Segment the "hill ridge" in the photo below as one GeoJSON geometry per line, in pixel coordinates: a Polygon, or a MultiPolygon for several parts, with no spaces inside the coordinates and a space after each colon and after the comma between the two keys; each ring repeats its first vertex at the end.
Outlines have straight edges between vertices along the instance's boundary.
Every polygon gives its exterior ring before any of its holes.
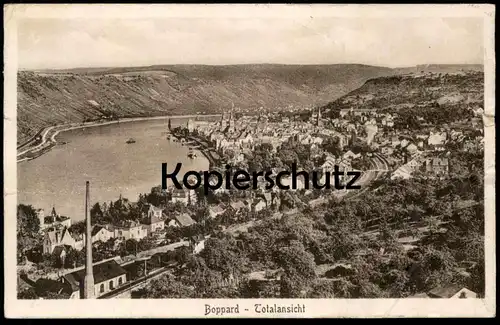
{"type": "Polygon", "coordinates": [[[361,86],[368,80],[378,77],[400,74],[402,70],[359,64],[340,64],[326,65],[294,65],[272,64],[218,65],[154,65],[143,67],[109,68],[83,68],[43,71],[18,71],[18,144],[22,143],[44,128],[53,125],[79,122],[104,118],[125,117],[141,117],[165,115],[215,114],[231,107],[233,103],[238,109],[252,111],[261,107],[266,110],[288,109],[289,107],[308,108],[325,105],[361,86]]]}

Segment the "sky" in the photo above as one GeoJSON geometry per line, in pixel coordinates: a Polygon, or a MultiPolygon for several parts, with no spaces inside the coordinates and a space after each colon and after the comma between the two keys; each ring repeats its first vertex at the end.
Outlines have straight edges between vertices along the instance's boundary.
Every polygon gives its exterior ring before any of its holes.
{"type": "Polygon", "coordinates": [[[121,67],[163,64],[207,64],[212,65],[266,63],[293,64],[324,64],[355,63],[391,67],[402,67],[420,64],[483,64],[483,21],[479,18],[406,18],[402,19],[386,18],[305,18],[262,18],[256,19],[240,18],[236,19],[218,18],[174,18],[139,20],[97,19],[25,19],[18,22],[18,64],[20,69],[59,69],[83,67],[121,67]]]}

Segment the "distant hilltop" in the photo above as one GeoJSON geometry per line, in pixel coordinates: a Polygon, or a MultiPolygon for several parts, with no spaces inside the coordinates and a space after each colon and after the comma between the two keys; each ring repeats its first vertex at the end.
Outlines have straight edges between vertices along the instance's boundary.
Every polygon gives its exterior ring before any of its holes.
{"type": "Polygon", "coordinates": [[[340,69],[348,67],[370,67],[391,70],[396,72],[415,71],[424,71],[428,72],[441,71],[448,71],[452,72],[462,70],[483,71],[484,67],[482,64],[423,64],[414,66],[397,68],[391,68],[357,64],[305,65],[269,64],[250,64],[228,65],[199,65],[182,64],[178,65],[157,65],[133,67],[108,67],[86,68],[58,69],[24,70],[22,71],[55,74],[83,74],[98,75],[132,73],[145,73],[155,71],[170,71],[174,73],[181,73],[195,75],[205,75],[212,72],[227,73],[234,73],[242,71],[257,73],[265,73],[278,70],[292,71],[298,68],[305,69],[340,69]]]}
{"type": "Polygon", "coordinates": [[[425,72],[444,73],[452,73],[460,71],[478,71],[483,72],[485,67],[481,64],[428,64],[426,65],[418,65],[414,67],[398,68],[394,69],[401,73],[408,73],[412,72],[417,73],[425,72]]]}
{"type": "MultiPolygon", "coordinates": [[[[358,64],[309,65],[248,64],[244,65],[210,66],[206,65],[160,65],[144,67],[118,68],[82,68],[59,70],[19,71],[18,76],[18,144],[22,143],[34,136],[43,128],[58,124],[75,123],[106,118],[140,117],[167,115],[216,114],[233,106],[237,109],[251,111],[256,109],[273,110],[293,108],[310,108],[327,104],[361,86],[369,79],[405,73],[406,69],[417,69],[417,67],[396,69],[358,64]]],[[[449,69],[459,66],[445,66],[449,69]]]]}
{"type": "Polygon", "coordinates": [[[437,65],[430,68],[434,71],[417,70],[419,72],[407,72],[403,74],[373,78],[367,81],[360,87],[323,106],[324,116],[335,117],[343,111],[351,109],[370,110],[388,110],[394,112],[407,108],[446,105],[463,105],[484,107],[484,73],[480,70],[468,69],[463,66],[452,68],[448,67],[443,73],[443,67],[437,65]]]}
{"type": "Polygon", "coordinates": [[[286,109],[290,107],[301,108],[324,104],[360,86],[367,80],[374,77],[394,74],[392,69],[372,66],[352,64],[326,65],[274,65],[260,64],[254,65],[212,66],[194,65],[168,65],[132,68],[120,68],[78,69],[51,71],[23,71],[18,73],[18,144],[22,143],[37,133],[42,128],[56,124],[75,123],[87,120],[106,118],[169,115],[212,114],[221,112],[234,106],[236,110],[255,110],[261,108],[268,110],[286,109]]]}

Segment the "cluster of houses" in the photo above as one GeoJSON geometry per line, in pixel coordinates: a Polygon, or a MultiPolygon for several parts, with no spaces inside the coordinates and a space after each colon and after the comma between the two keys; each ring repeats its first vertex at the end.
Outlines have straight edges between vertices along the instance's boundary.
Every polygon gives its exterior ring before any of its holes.
{"type": "Polygon", "coordinates": [[[444,130],[431,131],[427,134],[418,134],[411,136],[406,136],[392,137],[391,141],[386,141],[380,144],[379,149],[384,155],[401,160],[402,165],[393,172],[391,178],[410,178],[416,173],[429,177],[446,177],[450,171],[449,148],[456,148],[470,152],[483,149],[484,141],[482,136],[472,136],[459,130],[444,130]]]}
{"type": "MultiPolygon", "coordinates": [[[[217,151],[224,155],[229,151],[233,152],[232,163],[244,161],[246,152],[250,152],[254,149],[256,145],[267,144],[271,146],[273,152],[277,152],[282,144],[291,138],[302,144],[309,145],[314,148],[322,144],[325,139],[329,137],[337,137],[342,147],[346,144],[347,140],[345,135],[332,129],[323,127],[320,112],[316,118],[316,125],[311,126],[311,124],[298,121],[276,122],[270,122],[266,116],[261,116],[255,117],[245,116],[235,121],[232,112],[227,120],[224,115],[218,123],[212,124],[197,124],[196,130],[211,142],[217,151]]],[[[188,123],[187,127],[189,131],[191,125],[188,123]]]]}
{"type": "Polygon", "coordinates": [[[257,144],[270,144],[272,152],[277,153],[283,143],[291,140],[297,143],[310,146],[312,151],[322,155],[327,153],[320,149],[322,144],[329,139],[337,138],[340,150],[348,150],[343,155],[335,158],[337,165],[343,166],[345,170],[350,169],[352,160],[360,158],[362,154],[354,153],[348,149],[358,138],[362,139],[360,134],[367,134],[366,142],[376,149],[379,145],[376,140],[380,140],[378,124],[382,123],[380,129],[392,129],[394,116],[390,114],[380,114],[375,110],[358,110],[350,109],[341,113],[345,118],[332,119],[328,125],[322,118],[320,109],[312,113],[310,123],[284,117],[279,121],[270,123],[267,116],[244,116],[235,122],[232,112],[227,120],[224,115],[218,123],[199,123],[195,126],[189,123],[186,128],[195,130],[209,140],[220,154],[229,158],[228,162],[237,165],[249,157],[257,144]],[[363,123],[351,120],[351,116],[360,116],[363,123]]]}
{"type": "MultiPolygon", "coordinates": [[[[256,145],[263,144],[270,144],[272,153],[277,153],[283,143],[290,141],[310,146],[311,150],[318,156],[327,157],[323,166],[318,166],[323,173],[320,183],[325,184],[325,172],[333,173],[335,164],[345,172],[352,170],[352,162],[362,157],[361,153],[348,150],[337,158],[320,148],[327,139],[338,138],[339,150],[343,150],[355,141],[358,133],[356,123],[347,123],[345,130],[340,126],[336,129],[333,125],[324,126],[325,123],[321,116],[321,109],[316,112],[312,112],[310,123],[286,117],[282,117],[281,121],[269,122],[268,116],[244,116],[235,121],[233,114],[229,113],[229,119],[224,114],[218,123],[196,123],[188,122],[186,128],[191,132],[195,131],[210,141],[219,154],[229,158],[228,162],[235,165],[245,161],[251,156],[256,145]]],[[[244,204],[249,209],[257,212],[265,208],[275,205],[274,200],[272,204],[270,199],[265,199],[255,195],[250,201],[246,200],[244,204]]],[[[306,189],[305,180],[298,177],[295,190],[306,189]]],[[[292,181],[291,177],[285,177],[280,179],[283,185],[291,185],[292,181]]],[[[366,122],[366,126],[375,126],[376,134],[376,126],[373,119],[366,122]]],[[[215,190],[216,194],[227,191],[223,188],[215,190]]],[[[263,179],[260,183],[264,188],[266,183],[263,179]]],[[[273,175],[277,174],[280,170],[273,170],[273,175]]]]}
{"type": "MultiPolygon", "coordinates": [[[[101,242],[115,241],[115,247],[120,243],[129,239],[134,239],[138,241],[149,236],[160,235],[164,232],[165,227],[186,227],[196,223],[188,213],[181,213],[170,216],[166,216],[162,209],[149,204],[143,213],[144,217],[144,223],[132,221],[127,222],[120,226],[108,224],[104,225],[94,225],[91,232],[92,238],[92,243],[101,242]]],[[[75,230],[71,226],[71,219],[67,217],[60,217],[53,208],[50,217],[41,217],[44,215],[43,210],[38,210],[38,217],[57,221],[45,225],[42,231],[44,235],[43,246],[43,254],[56,254],[61,257],[63,257],[68,247],[78,250],[82,250],[85,245],[85,235],[75,230]]]]}
{"type": "MultiPolygon", "coordinates": [[[[18,279],[18,290],[30,289],[34,289],[36,294],[40,297],[46,297],[50,300],[50,293],[69,299],[79,299],[83,298],[83,293],[85,273],[85,267],[80,268],[62,275],[57,279],[45,278],[41,278],[36,281],[30,280],[27,275],[21,275],[18,279]]],[[[94,297],[99,298],[128,283],[130,279],[127,275],[127,270],[121,266],[116,258],[102,261],[93,264],[94,284],[94,297]]]]}
{"type": "MultiPolygon", "coordinates": [[[[272,151],[276,153],[284,142],[291,139],[305,145],[310,145],[312,149],[319,148],[326,139],[335,137],[339,139],[340,149],[343,150],[357,139],[364,139],[369,146],[382,154],[399,167],[394,169],[391,178],[409,178],[417,172],[422,173],[429,177],[444,177],[449,173],[450,161],[447,153],[451,146],[455,149],[471,152],[484,149],[483,135],[476,133],[481,130],[472,126],[461,127],[456,125],[452,127],[445,125],[439,129],[427,129],[427,132],[398,131],[394,130],[394,120],[398,117],[397,113],[380,112],[376,109],[362,109],[353,107],[346,109],[341,109],[339,118],[331,120],[329,126],[324,128],[320,110],[311,114],[311,123],[306,123],[283,116],[280,122],[269,123],[267,116],[245,116],[235,121],[232,112],[227,120],[224,115],[218,123],[198,125],[188,123],[188,130],[195,130],[209,139],[220,154],[227,156],[228,152],[232,152],[229,162],[233,164],[241,163],[249,156],[256,145],[266,143],[271,145],[272,151]],[[365,134],[366,138],[360,136],[365,134]]],[[[346,160],[345,155],[353,155],[349,150],[344,156],[336,157],[329,157],[330,165],[332,161],[345,169],[350,169],[352,160],[358,159],[359,155],[346,160]]]]}
{"type": "MultiPolygon", "coordinates": [[[[148,252],[139,253],[137,261],[134,257],[130,262],[117,257],[93,263],[94,287],[94,297],[99,298],[111,293],[125,285],[132,280],[130,268],[136,267],[137,263],[145,263],[157,257],[161,260],[156,267],[164,265],[167,252],[185,246],[189,247],[194,255],[204,250],[205,236],[197,235],[177,244],[165,246],[160,246],[148,252]]],[[[130,239],[140,240],[149,236],[161,236],[167,227],[187,227],[196,223],[188,213],[180,213],[168,218],[161,208],[148,204],[143,211],[143,223],[129,222],[125,225],[94,225],[91,231],[92,243],[114,241],[115,245],[123,241],[130,239]]],[[[55,255],[63,262],[70,247],[77,250],[82,250],[85,246],[85,234],[78,233],[71,226],[71,218],[60,216],[53,207],[50,216],[45,216],[43,210],[36,211],[43,224],[40,231],[44,234],[43,247],[43,253],[55,255]]],[[[56,280],[49,278],[40,278],[35,282],[30,280],[25,276],[18,279],[19,284],[28,288],[34,288],[37,294],[42,297],[50,293],[62,295],[69,299],[81,299],[83,295],[83,287],[86,269],[82,266],[62,273],[61,272],[56,280]]]]}

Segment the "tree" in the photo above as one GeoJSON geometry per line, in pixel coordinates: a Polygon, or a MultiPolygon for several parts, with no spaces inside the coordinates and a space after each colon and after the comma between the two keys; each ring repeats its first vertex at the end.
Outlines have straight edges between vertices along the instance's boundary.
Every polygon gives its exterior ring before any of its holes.
{"type": "Polygon", "coordinates": [[[284,270],[284,274],[281,280],[281,297],[286,298],[297,298],[302,296],[302,290],[316,278],[314,258],[312,254],[305,251],[304,245],[297,241],[292,241],[289,246],[282,247],[276,251],[274,257],[276,264],[284,270]]]}
{"type": "Polygon", "coordinates": [[[161,299],[172,298],[176,299],[183,298],[195,298],[193,295],[193,289],[190,287],[185,285],[170,275],[165,275],[158,279],[153,280],[144,288],[133,293],[132,298],[161,299]]]}
{"type": "Polygon", "coordinates": [[[326,151],[334,155],[335,156],[339,156],[342,154],[340,146],[340,141],[338,137],[333,137],[331,138],[327,138],[322,144],[322,148],[326,151]]]}
{"type": "Polygon", "coordinates": [[[138,242],[138,250],[141,251],[146,251],[151,249],[155,247],[155,243],[152,241],[151,237],[145,237],[138,242]]]}
{"type": "Polygon", "coordinates": [[[165,235],[165,239],[170,242],[178,241],[178,240],[182,238],[182,230],[177,227],[165,227],[165,231],[166,231],[165,235]]]}
{"type": "Polygon", "coordinates": [[[84,220],[80,221],[73,223],[69,229],[72,233],[80,234],[84,234],[85,232],[86,225],[84,220]]]}
{"type": "Polygon", "coordinates": [[[41,237],[39,233],[40,226],[40,222],[37,214],[34,208],[30,205],[26,205],[20,204],[17,208],[17,250],[19,255],[20,261],[24,260],[27,251],[41,244],[41,237]]]}
{"type": "Polygon", "coordinates": [[[206,240],[204,249],[200,255],[205,261],[208,268],[221,272],[224,277],[233,276],[239,274],[241,270],[240,254],[235,241],[234,238],[227,237],[223,239],[213,238],[206,240]]]}
{"type": "Polygon", "coordinates": [[[205,224],[206,221],[210,219],[210,216],[209,207],[205,205],[203,205],[197,209],[193,217],[194,220],[199,223],[204,224],[205,224]]]}
{"type": "Polygon", "coordinates": [[[166,194],[163,190],[161,186],[160,185],[152,188],[150,192],[146,197],[146,201],[151,204],[158,207],[163,206],[166,204],[166,194]]]}
{"type": "Polygon", "coordinates": [[[312,286],[310,291],[308,295],[308,298],[318,298],[329,299],[336,298],[336,285],[331,281],[324,281],[316,280],[312,286]]]}
{"type": "Polygon", "coordinates": [[[484,260],[483,260],[481,261],[480,261],[472,268],[471,275],[469,282],[471,290],[472,290],[478,293],[480,297],[484,297],[485,293],[485,269],[484,260]]]}
{"type": "Polygon", "coordinates": [[[186,246],[182,246],[176,250],[176,254],[175,259],[179,264],[179,265],[183,265],[189,261],[189,257],[193,254],[192,253],[190,248],[186,246]]]}
{"type": "Polygon", "coordinates": [[[99,203],[98,202],[94,204],[90,211],[91,219],[91,220],[93,224],[99,224],[106,223],[106,221],[104,219],[104,214],[99,203]]]}
{"type": "Polygon", "coordinates": [[[66,252],[65,265],[63,265],[67,268],[75,268],[79,266],[84,265],[85,261],[85,255],[84,250],[80,251],[74,249],[74,248],[70,247],[66,252]]]}
{"type": "Polygon", "coordinates": [[[293,163],[297,163],[299,162],[299,158],[296,152],[292,150],[288,149],[283,149],[285,150],[281,150],[278,152],[278,156],[284,165],[290,168],[292,168],[291,167],[293,163]]]}
{"type": "Polygon", "coordinates": [[[124,245],[126,253],[129,255],[134,254],[134,255],[137,254],[138,250],[138,244],[137,240],[133,239],[129,239],[125,241],[125,245],[124,245]]]}
{"type": "Polygon", "coordinates": [[[34,289],[30,287],[31,288],[28,288],[18,291],[17,296],[18,299],[27,299],[25,300],[32,299],[38,299],[38,295],[37,295],[35,290],[34,289]]]}

